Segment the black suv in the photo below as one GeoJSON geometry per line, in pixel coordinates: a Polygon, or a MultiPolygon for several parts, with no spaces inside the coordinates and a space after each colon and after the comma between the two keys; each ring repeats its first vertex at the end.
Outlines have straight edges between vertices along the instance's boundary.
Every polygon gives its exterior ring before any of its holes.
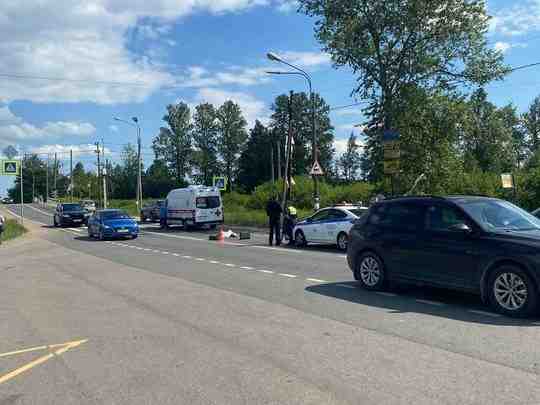
{"type": "Polygon", "coordinates": [[[378,290],[384,288],[388,281],[438,286],[477,293],[498,312],[511,316],[522,317],[535,312],[538,301],[540,274],[540,220],[518,207],[506,201],[487,197],[452,196],[448,197],[405,197],[386,200],[373,205],[367,214],[357,221],[351,230],[347,258],[355,279],[367,290],[378,290]]]}
{"type": "Polygon", "coordinates": [[[71,225],[80,226],[87,223],[89,215],[88,211],[83,208],[80,204],[72,203],[66,203],[62,204],[58,204],[55,212],[53,221],[55,227],[62,226],[71,225]]]}

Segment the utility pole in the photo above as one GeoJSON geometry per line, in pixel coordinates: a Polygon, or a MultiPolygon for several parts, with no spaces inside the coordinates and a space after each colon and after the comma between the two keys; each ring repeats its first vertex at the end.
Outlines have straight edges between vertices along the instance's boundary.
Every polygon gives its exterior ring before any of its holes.
{"type": "Polygon", "coordinates": [[[270,157],[271,163],[270,161],[271,167],[271,182],[273,186],[275,183],[275,177],[274,158],[274,144],[273,140],[271,140],[270,145],[270,157]]]}
{"type": "Polygon", "coordinates": [[[32,203],[35,202],[35,174],[33,169],[32,172],[32,203]]]}
{"type": "MultiPolygon", "coordinates": [[[[310,79],[309,82],[310,94],[312,113],[312,144],[313,164],[319,161],[318,150],[318,146],[316,128],[315,102],[315,95],[312,90],[311,81],[310,79]]],[[[315,174],[313,177],[314,189],[314,209],[317,211],[320,207],[320,202],[319,185],[318,178],[315,174]]]]}
{"type": "Polygon", "coordinates": [[[100,147],[99,142],[95,142],[96,147],[97,161],[97,170],[98,198],[98,207],[101,201],[101,188],[100,184],[101,180],[101,172],[100,153],[100,147]]]}
{"type": "Polygon", "coordinates": [[[73,175],[73,152],[71,148],[70,150],[70,198],[72,203],[73,201],[74,184],[73,175]]]}
{"type": "Polygon", "coordinates": [[[24,223],[24,197],[23,176],[23,169],[25,158],[25,154],[22,155],[22,156],[20,168],[20,182],[21,202],[21,211],[20,209],[21,217],[21,225],[25,224],[24,223]]]}
{"type": "Polygon", "coordinates": [[[133,119],[136,124],[137,124],[138,136],[138,194],[138,210],[140,211],[142,208],[142,168],[141,145],[141,130],[137,120],[135,116],[133,119]]]}
{"type": "Polygon", "coordinates": [[[286,141],[285,171],[284,176],[283,184],[282,205],[283,215],[281,215],[280,227],[283,229],[283,225],[287,202],[288,192],[289,187],[290,183],[289,168],[290,157],[292,144],[292,115],[293,91],[290,91],[290,97],[288,103],[288,115],[289,113],[288,133],[286,141]]]}
{"type": "Polygon", "coordinates": [[[57,177],[58,167],[57,154],[55,151],[54,158],[54,180],[53,184],[54,188],[54,193],[56,199],[58,197],[57,192],[57,177]]]}
{"type": "Polygon", "coordinates": [[[107,174],[107,165],[105,162],[102,172],[103,192],[103,208],[106,209],[107,207],[107,184],[106,180],[107,174]]]}
{"type": "Polygon", "coordinates": [[[49,162],[50,154],[47,154],[46,171],[46,193],[45,200],[46,204],[48,202],[49,194],[49,162]]]}

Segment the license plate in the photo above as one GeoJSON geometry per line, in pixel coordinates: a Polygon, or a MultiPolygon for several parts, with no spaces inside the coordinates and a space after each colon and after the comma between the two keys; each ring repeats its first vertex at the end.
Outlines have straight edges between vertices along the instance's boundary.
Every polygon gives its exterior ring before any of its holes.
{"type": "Polygon", "coordinates": [[[73,222],[82,222],[82,219],[74,219],[73,222]]]}
{"type": "Polygon", "coordinates": [[[127,233],[128,231],[128,229],[119,229],[118,232],[121,233],[127,233]]]}

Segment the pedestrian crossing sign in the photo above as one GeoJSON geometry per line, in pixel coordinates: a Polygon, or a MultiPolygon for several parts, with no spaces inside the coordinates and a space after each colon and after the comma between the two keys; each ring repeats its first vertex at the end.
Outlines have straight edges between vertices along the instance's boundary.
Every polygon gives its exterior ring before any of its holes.
{"type": "Polygon", "coordinates": [[[1,163],[1,174],[4,175],[13,175],[11,176],[19,175],[20,167],[20,162],[16,160],[2,160],[1,163]]]}
{"type": "Polygon", "coordinates": [[[216,176],[214,177],[213,178],[213,186],[221,190],[221,191],[225,191],[227,187],[227,179],[226,177],[216,176]]]}

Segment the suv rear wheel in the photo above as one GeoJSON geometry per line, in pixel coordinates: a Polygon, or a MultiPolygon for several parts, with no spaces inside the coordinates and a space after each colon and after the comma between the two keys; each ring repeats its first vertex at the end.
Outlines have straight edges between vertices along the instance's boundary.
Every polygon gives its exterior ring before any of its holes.
{"type": "Polygon", "coordinates": [[[368,290],[379,290],[383,289],[386,279],[384,265],[378,256],[372,252],[367,252],[361,255],[357,263],[354,275],[356,280],[362,285],[362,287],[368,290]]]}
{"type": "Polygon", "coordinates": [[[528,274],[517,266],[509,265],[503,265],[491,273],[488,282],[488,296],[491,306],[498,312],[508,316],[517,317],[525,317],[535,312],[538,304],[537,292],[537,288],[528,274]]]}

